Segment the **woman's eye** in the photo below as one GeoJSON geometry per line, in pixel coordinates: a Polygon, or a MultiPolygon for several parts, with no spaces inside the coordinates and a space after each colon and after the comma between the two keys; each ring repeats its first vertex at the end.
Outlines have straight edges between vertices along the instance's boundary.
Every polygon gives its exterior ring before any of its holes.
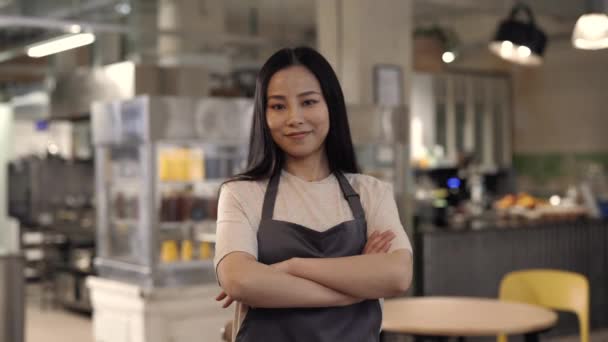
{"type": "Polygon", "coordinates": [[[304,106],[310,106],[315,104],[319,101],[312,99],[308,99],[310,100],[305,100],[303,103],[304,106]]]}
{"type": "Polygon", "coordinates": [[[281,110],[285,108],[286,107],[282,104],[273,104],[269,106],[272,110],[281,110]]]}

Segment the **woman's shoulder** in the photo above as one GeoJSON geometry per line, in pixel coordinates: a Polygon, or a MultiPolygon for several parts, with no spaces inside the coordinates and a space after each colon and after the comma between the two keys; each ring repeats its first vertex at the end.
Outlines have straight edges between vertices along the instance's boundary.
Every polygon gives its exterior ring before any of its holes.
{"type": "Polygon", "coordinates": [[[262,180],[258,181],[254,180],[232,180],[223,184],[220,189],[219,204],[219,208],[227,208],[237,206],[241,208],[249,218],[255,217],[257,212],[261,211],[261,204],[263,201],[265,189],[267,181],[262,180]]]}
{"type": "Polygon", "coordinates": [[[229,180],[221,185],[221,191],[227,191],[235,195],[245,194],[265,188],[268,182],[268,179],[256,180],[248,180],[237,179],[233,180],[229,180]]]}
{"type": "Polygon", "coordinates": [[[347,178],[352,185],[354,190],[359,194],[361,202],[366,214],[369,223],[374,221],[377,217],[378,211],[381,205],[394,198],[393,185],[390,183],[369,175],[359,174],[346,174],[347,178]]]}

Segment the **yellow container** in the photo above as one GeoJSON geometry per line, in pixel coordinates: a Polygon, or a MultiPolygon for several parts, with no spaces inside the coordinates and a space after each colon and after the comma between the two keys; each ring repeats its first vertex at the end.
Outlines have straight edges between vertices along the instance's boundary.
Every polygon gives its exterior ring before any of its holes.
{"type": "Polygon", "coordinates": [[[171,180],[170,168],[171,164],[170,156],[168,152],[167,151],[163,151],[159,153],[158,166],[159,179],[162,181],[167,181],[171,180]]]}
{"type": "Polygon", "coordinates": [[[183,160],[183,149],[175,148],[166,149],[159,153],[159,163],[158,167],[159,177],[161,181],[180,181],[184,180],[183,171],[184,171],[183,160]]]}
{"type": "Polygon", "coordinates": [[[190,181],[190,165],[189,161],[190,157],[190,153],[189,149],[183,148],[178,150],[178,161],[177,165],[178,181],[190,181]]]}
{"type": "Polygon", "coordinates": [[[173,262],[178,260],[178,246],[176,241],[174,240],[167,240],[162,242],[161,249],[161,256],[160,258],[162,262],[167,263],[173,262]]]}
{"type": "Polygon", "coordinates": [[[183,240],[181,246],[181,260],[184,261],[191,261],[193,258],[193,246],[192,241],[188,240],[183,240]]]}
{"type": "Polygon", "coordinates": [[[191,150],[190,153],[189,164],[190,180],[197,181],[204,179],[204,170],[203,157],[204,155],[202,150],[191,150]]]}
{"type": "Polygon", "coordinates": [[[203,259],[209,259],[213,257],[213,253],[211,243],[207,242],[202,242],[200,246],[200,258],[203,259]]]}

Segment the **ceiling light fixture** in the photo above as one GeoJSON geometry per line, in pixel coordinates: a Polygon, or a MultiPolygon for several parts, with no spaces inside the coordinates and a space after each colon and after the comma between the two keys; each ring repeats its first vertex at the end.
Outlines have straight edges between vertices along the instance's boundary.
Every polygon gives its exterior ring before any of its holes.
{"type": "Polygon", "coordinates": [[[546,34],[537,26],[531,9],[526,4],[518,3],[513,8],[509,16],[500,23],[493,40],[489,45],[490,51],[502,58],[511,62],[528,66],[536,66],[542,64],[542,58],[547,42],[546,34]],[[528,21],[521,21],[516,18],[520,12],[524,12],[527,16],[528,21]]]}
{"type": "Polygon", "coordinates": [[[451,63],[455,60],[456,56],[454,52],[450,51],[445,51],[442,55],[442,61],[447,64],[451,63]]]}
{"type": "Polygon", "coordinates": [[[123,15],[127,15],[131,13],[132,9],[132,8],[129,2],[123,2],[115,5],[115,11],[120,14],[123,15]]]}
{"type": "Polygon", "coordinates": [[[68,50],[87,45],[93,43],[95,40],[95,35],[91,33],[81,33],[79,34],[70,34],[62,36],[39,43],[33,44],[26,48],[28,57],[38,58],[68,50]]]}
{"type": "Polygon", "coordinates": [[[69,32],[74,34],[83,32],[82,31],[82,27],[80,25],[74,24],[72,25],[70,25],[68,29],[69,32]]]}
{"type": "Polygon", "coordinates": [[[572,43],[575,48],[587,50],[596,50],[608,48],[608,16],[606,12],[608,9],[608,1],[597,0],[589,2],[589,11],[581,16],[577,21],[572,36],[572,43]]]}

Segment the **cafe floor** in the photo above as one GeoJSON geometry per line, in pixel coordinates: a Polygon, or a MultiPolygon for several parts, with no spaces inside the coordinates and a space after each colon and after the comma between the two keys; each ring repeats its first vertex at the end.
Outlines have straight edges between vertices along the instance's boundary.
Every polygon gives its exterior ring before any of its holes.
{"type": "MultiPolygon", "coordinates": [[[[28,296],[26,302],[26,342],[63,342],[68,341],[89,342],[93,342],[92,329],[92,323],[90,317],[58,308],[53,309],[49,308],[42,308],[38,287],[29,285],[27,290],[28,296]]],[[[591,335],[591,342],[608,342],[608,329],[606,330],[594,331],[591,335]]],[[[552,342],[580,342],[579,336],[572,336],[549,338],[540,338],[543,342],[547,341],[552,342]]],[[[396,339],[390,338],[391,342],[397,342],[406,341],[406,339],[396,339]]]]}

